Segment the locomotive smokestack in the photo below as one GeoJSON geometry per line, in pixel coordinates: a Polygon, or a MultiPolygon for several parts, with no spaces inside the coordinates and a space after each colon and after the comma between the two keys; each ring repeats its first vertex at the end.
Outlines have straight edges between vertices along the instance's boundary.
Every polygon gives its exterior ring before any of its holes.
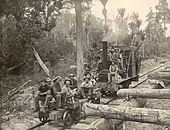
{"type": "Polygon", "coordinates": [[[103,49],[103,69],[108,69],[107,66],[107,41],[102,41],[103,49]]]}

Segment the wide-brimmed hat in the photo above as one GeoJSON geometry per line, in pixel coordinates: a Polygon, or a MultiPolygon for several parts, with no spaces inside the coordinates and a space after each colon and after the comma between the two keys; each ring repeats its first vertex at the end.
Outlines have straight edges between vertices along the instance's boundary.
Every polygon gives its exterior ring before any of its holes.
{"type": "Polygon", "coordinates": [[[60,76],[58,76],[54,78],[53,81],[61,80],[63,78],[60,76]]]}
{"type": "Polygon", "coordinates": [[[51,80],[52,79],[48,77],[47,79],[46,77],[46,82],[50,82],[51,80]]]}
{"type": "Polygon", "coordinates": [[[68,78],[66,78],[64,82],[65,85],[67,81],[69,81],[71,86],[71,80],[68,78]]]}
{"type": "Polygon", "coordinates": [[[74,77],[75,75],[71,73],[69,76],[70,77],[74,77]]]}

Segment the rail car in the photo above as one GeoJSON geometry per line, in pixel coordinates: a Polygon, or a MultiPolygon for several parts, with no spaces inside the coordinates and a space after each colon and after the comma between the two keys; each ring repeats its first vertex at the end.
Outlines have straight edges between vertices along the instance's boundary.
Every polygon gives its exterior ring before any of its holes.
{"type": "Polygon", "coordinates": [[[38,116],[39,120],[43,123],[53,121],[61,122],[66,126],[68,126],[75,122],[73,121],[78,121],[81,115],[81,112],[82,102],[85,102],[83,101],[71,98],[67,98],[67,100],[65,104],[62,108],[58,108],[58,107],[56,108],[57,105],[55,100],[50,101],[49,105],[46,107],[43,106],[44,102],[39,102],[43,105],[40,105],[40,111],[38,112],[38,116]]]}
{"type": "Polygon", "coordinates": [[[107,41],[103,41],[102,44],[103,47],[102,52],[103,50],[102,57],[102,61],[99,62],[97,68],[97,78],[98,76],[97,84],[102,87],[101,92],[103,94],[109,93],[110,94],[116,93],[120,88],[128,88],[132,81],[138,81],[139,74],[140,68],[140,64],[141,60],[138,60],[136,56],[138,52],[138,48],[134,46],[115,46],[115,48],[117,48],[122,52],[124,53],[125,59],[123,60],[123,64],[125,68],[125,71],[119,70],[118,73],[120,77],[120,78],[118,81],[113,75],[111,83],[107,84],[108,80],[109,66],[111,65],[111,61],[108,58],[108,50],[107,41]]]}

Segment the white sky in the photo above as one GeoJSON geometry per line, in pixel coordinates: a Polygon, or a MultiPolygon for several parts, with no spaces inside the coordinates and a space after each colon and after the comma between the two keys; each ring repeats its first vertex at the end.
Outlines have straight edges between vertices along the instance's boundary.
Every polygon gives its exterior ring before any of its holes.
{"type": "MultiPolygon", "coordinates": [[[[145,17],[148,12],[149,12],[149,9],[151,6],[154,11],[155,9],[155,5],[159,4],[158,3],[158,0],[108,0],[106,7],[107,11],[107,14],[109,19],[113,19],[113,21],[117,14],[117,9],[120,8],[124,8],[126,9],[126,13],[125,16],[127,16],[127,15],[132,13],[134,11],[138,13],[140,18],[141,18],[143,22],[142,21],[142,26],[140,27],[144,28],[146,24],[145,19],[147,18],[145,17]]],[[[92,8],[92,14],[94,14],[94,15],[103,19],[104,18],[102,12],[103,6],[99,0],[94,0],[94,6],[92,8]]],[[[167,32],[170,37],[170,25],[169,23],[168,28],[169,30],[167,32]]],[[[169,5],[170,8],[170,0],[167,0],[169,5]]]]}

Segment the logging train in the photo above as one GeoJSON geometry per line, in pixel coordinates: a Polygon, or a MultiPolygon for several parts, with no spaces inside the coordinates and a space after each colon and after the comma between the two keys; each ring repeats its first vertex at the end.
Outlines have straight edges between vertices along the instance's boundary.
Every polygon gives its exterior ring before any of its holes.
{"type": "Polygon", "coordinates": [[[121,62],[123,62],[124,70],[118,70],[117,74],[118,73],[120,77],[121,78],[119,80],[115,79],[115,78],[113,75],[111,83],[107,84],[108,80],[109,67],[111,64],[111,62],[108,57],[108,45],[107,41],[103,41],[102,44],[103,47],[102,52],[102,58],[101,62],[98,63],[97,70],[97,78],[98,76],[97,84],[102,87],[101,92],[103,94],[112,94],[116,93],[118,89],[123,88],[128,88],[132,81],[138,81],[140,68],[141,60],[141,56],[139,52],[139,48],[135,46],[115,46],[113,47],[119,49],[120,52],[124,54],[124,60],[121,62]]]}
{"type": "MultiPolygon", "coordinates": [[[[138,53],[138,48],[134,46],[116,46],[113,48],[117,48],[122,53],[124,53],[124,60],[122,61],[123,67],[124,65],[124,70],[119,69],[117,72],[120,77],[118,81],[113,75],[110,83],[108,83],[108,79],[109,67],[111,64],[111,62],[108,57],[108,48],[107,43],[108,42],[104,41],[102,43],[103,47],[102,52],[102,61],[101,59],[99,63],[98,61],[97,70],[97,81],[96,85],[101,89],[97,89],[104,95],[109,94],[113,96],[120,88],[128,88],[132,81],[138,81],[139,76],[138,76],[140,68],[140,64],[141,60],[136,56],[138,53]]],[[[43,107],[41,108],[43,108],[39,113],[39,117],[40,121],[45,122],[47,122],[49,118],[53,120],[58,120],[58,119],[62,120],[65,125],[71,125],[73,121],[73,117],[75,120],[79,120],[81,113],[81,111],[82,101],[78,100],[79,99],[74,100],[74,98],[69,98],[72,100],[67,100],[66,103],[65,107],[62,109],[60,108],[54,111],[54,109],[56,105],[56,101],[52,102],[53,105],[49,105],[47,109],[43,107]],[[52,114],[49,114],[53,111],[53,112],[56,112],[52,114]],[[54,116],[55,117],[50,117],[50,115],[54,116]],[[52,108],[51,110],[48,108],[52,108]]],[[[90,99],[92,103],[100,103],[100,93],[96,92],[95,92],[91,94],[91,99],[90,99]]]]}

